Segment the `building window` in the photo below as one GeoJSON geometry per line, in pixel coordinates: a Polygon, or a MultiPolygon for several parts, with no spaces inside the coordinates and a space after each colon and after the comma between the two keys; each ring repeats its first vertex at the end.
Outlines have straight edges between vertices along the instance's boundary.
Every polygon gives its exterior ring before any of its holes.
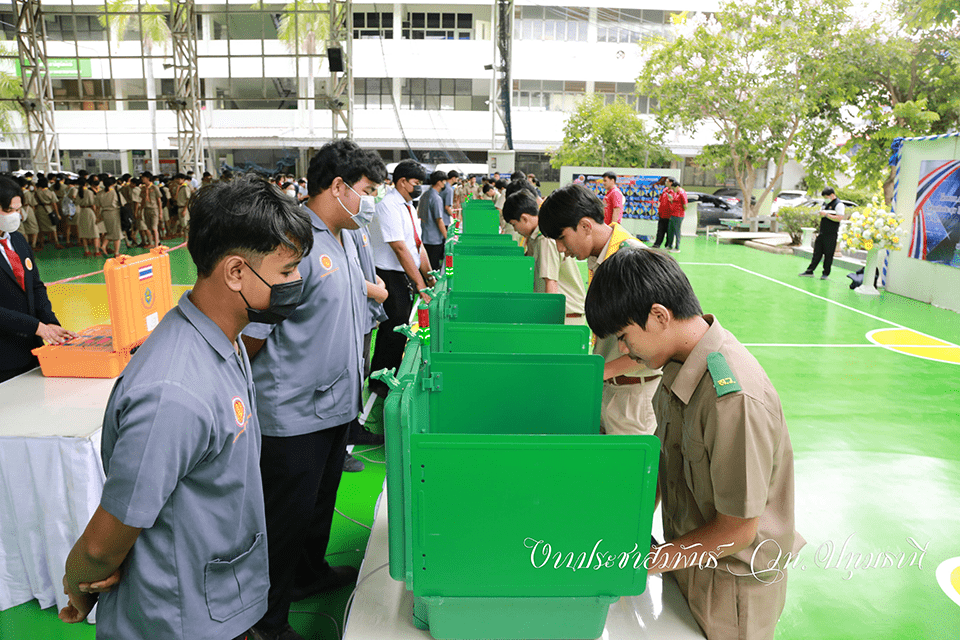
{"type": "Polygon", "coordinates": [[[451,79],[419,78],[406,78],[401,81],[401,101],[400,108],[412,110],[436,110],[487,111],[490,88],[489,80],[451,79]]]}
{"type": "Polygon", "coordinates": [[[618,9],[606,9],[600,8],[597,13],[598,29],[597,42],[624,43],[636,43],[646,39],[669,36],[670,30],[667,26],[670,13],[660,10],[618,9]]]}
{"type": "Polygon", "coordinates": [[[627,83],[619,82],[604,82],[596,81],[594,87],[595,93],[602,95],[606,104],[611,104],[618,99],[620,99],[632,106],[641,114],[649,114],[656,112],[657,98],[651,98],[636,94],[636,84],[628,82],[627,83]]]}
{"type": "Polygon", "coordinates": [[[515,9],[514,38],[518,40],[572,41],[587,41],[588,13],[587,8],[526,6],[515,9]]]}
{"type": "Polygon", "coordinates": [[[529,111],[561,111],[570,112],[574,110],[579,99],[585,95],[586,87],[586,81],[517,80],[513,80],[513,107],[520,110],[529,111]]]}
{"type": "Polygon", "coordinates": [[[100,23],[97,15],[54,13],[47,13],[43,14],[48,39],[67,42],[72,41],[106,41],[106,29],[100,23]]]}
{"type": "Polygon", "coordinates": [[[109,110],[115,108],[113,81],[106,79],[57,79],[52,78],[51,82],[53,93],[55,110],[109,110]]]}
{"type": "Polygon", "coordinates": [[[408,12],[402,26],[402,33],[403,39],[474,40],[474,16],[470,13],[438,13],[408,12]]]}
{"type": "Polygon", "coordinates": [[[393,38],[393,13],[389,12],[353,12],[353,29],[354,39],[393,38]]]}
{"type": "Polygon", "coordinates": [[[393,109],[392,88],[393,79],[388,78],[354,78],[354,107],[364,109],[393,109]]]}

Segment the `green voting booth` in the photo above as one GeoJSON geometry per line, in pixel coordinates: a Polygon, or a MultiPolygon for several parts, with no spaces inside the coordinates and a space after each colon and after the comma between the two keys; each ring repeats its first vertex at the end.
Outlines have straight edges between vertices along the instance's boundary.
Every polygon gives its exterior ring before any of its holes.
{"type": "MultiPolygon", "coordinates": [[[[594,638],[601,635],[609,606],[620,597],[642,593],[647,580],[642,561],[649,547],[660,442],[654,436],[605,436],[599,434],[603,358],[589,354],[589,329],[564,325],[564,296],[530,293],[533,284],[524,292],[463,290],[459,260],[449,277],[443,274],[429,306],[429,326],[412,333],[397,374],[379,373],[392,389],[385,404],[390,561],[390,574],[414,593],[413,622],[437,638],[594,638]]],[[[527,281],[521,263],[498,271],[501,278],[527,281]]],[[[474,256],[492,267],[502,256],[474,256]]]]}

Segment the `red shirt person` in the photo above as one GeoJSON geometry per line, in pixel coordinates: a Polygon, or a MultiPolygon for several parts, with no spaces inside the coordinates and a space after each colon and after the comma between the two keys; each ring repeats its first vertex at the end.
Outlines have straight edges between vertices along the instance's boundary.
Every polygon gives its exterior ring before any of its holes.
{"type": "Polygon", "coordinates": [[[624,197],[622,193],[618,188],[616,184],[617,174],[611,170],[603,174],[602,183],[606,192],[604,199],[604,216],[605,224],[609,225],[621,222],[624,208],[624,197]]]}

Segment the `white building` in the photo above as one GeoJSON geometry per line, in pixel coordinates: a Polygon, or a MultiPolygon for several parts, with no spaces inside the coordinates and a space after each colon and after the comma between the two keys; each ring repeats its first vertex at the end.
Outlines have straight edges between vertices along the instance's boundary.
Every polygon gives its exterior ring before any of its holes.
{"type": "MultiPolygon", "coordinates": [[[[378,150],[387,162],[399,160],[411,151],[423,162],[485,162],[498,121],[490,107],[494,73],[484,67],[494,62],[493,4],[462,0],[454,5],[432,0],[415,4],[354,3],[352,53],[354,138],[363,146],[378,150]]],[[[202,129],[210,168],[259,166],[272,171],[284,167],[303,174],[308,153],[331,138],[332,117],[322,101],[330,75],[325,57],[297,52],[277,35],[285,4],[255,5],[252,0],[216,0],[196,5],[202,129]]],[[[176,169],[176,117],[164,100],[175,93],[171,45],[162,41],[143,46],[134,13],[120,42],[110,38],[102,22],[105,0],[43,0],[56,111],[54,117],[64,169],[117,172],[150,170],[154,139],[147,99],[157,95],[156,138],[161,173],[176,169]]],[[[655,101],[634,93],[642,55],[639,41],[672,33],[671,13],[716,10],[717,0],[686,0],[681,7],[667,9],[657,0],[606,3],[590,0],[578,7],[547,6],[516,0],[512,49],[512,127],[518,167],[550,179],[547,151],[560,145],[565,118],[578,99],[590,92],[627,99],[644,115],[656,108],[655,101]]],[[[28,140],[6,131],[0,146],[0,170],[23,168],[29,163],[28,140]]],[[[16,55],[12,8],[0,14],[5,44],[2,63],[10,71],[16,55]]],[[[692,140],[673,136],[668,142],[675,153],[689,159],[710,139],[692,140]]],[[[684,183],[717,186],[712,172],[685,170],[684,183]]]]}

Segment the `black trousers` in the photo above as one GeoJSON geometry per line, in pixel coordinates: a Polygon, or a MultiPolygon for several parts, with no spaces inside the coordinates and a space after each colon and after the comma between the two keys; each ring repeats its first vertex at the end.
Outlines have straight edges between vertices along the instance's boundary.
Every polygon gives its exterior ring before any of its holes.
{"type": "Polygon", "coordinates": [[[445,245],[441,244],[437,245],[427,244],[423,244],[431,264],[431,270],[438,270],[443,268],[444,260],[445,245]]]}
{"type": "Polygon", "coordinates": [[[829,234],[819,233],[815,240],[812,260],[806,271],[808,273],[813,273],[819,264],[822,257],[824,263],[823,268],[823,276],[829,276],[830,274],[833,260],[838,238],[837,234],[829,234]]]}
{"type": "Polygon", "coordinates": [[[27,372],[38,366],[38,360],[36,363],[32,363],[15,369],[4,369],[0,370],[0,383],[27,372]]]}
{"type": "Polygon", "coordinates": [[[653,247],[655,248],[659,248],[664,240],[669,228],[670,217],[666,218],[659,218],[656,237],[653,247]]]}
{"type": "MultiPolygon", "coordinates": [[[[383,280],[389,295],[383,306],[388,319],[379,324],[376,338],[371,366],[373,372],[386,368],[399,368],[407,338],[403,335],[395,332],[393,328],[408,323],[413,307],[409,280],[404,272],[379,269],[375,271],[383,280]]],[[[385,383],[371,379],[369,385],[370,391],[385,398],[389,390],[385,383]]]]}
{"type": "Polygon", "coordinates": [[[267,630],[281,629],[287,622],[295,584],[307,584],[330,569],[325,559],[337,494],[342,472],[350,423],[339,426],[303,435],[287,437],[262,437],[260,464],[263,484],[268,542],[270,583],[267,612],[257,625],[267,630]]]}

